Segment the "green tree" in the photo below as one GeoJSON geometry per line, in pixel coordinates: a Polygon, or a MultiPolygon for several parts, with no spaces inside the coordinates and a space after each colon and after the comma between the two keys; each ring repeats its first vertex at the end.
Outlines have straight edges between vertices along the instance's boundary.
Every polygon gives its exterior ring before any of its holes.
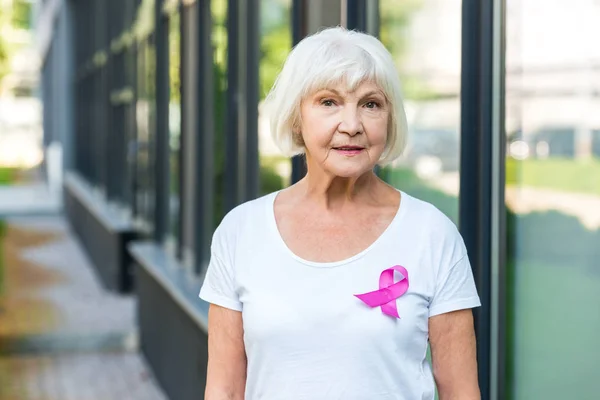
{"type": "Polygon", "coordinates": [[[290,0],[262,0],[261,5],[261,31],[260,54],[260,99],[263,100],[273,85],[277,76],[280,71],[287,56],[292,48],[291,25],[291,4],[290,0]]]}
{"type": "MultiPolygon", "coordinates": [[[[31,30],[32,26],[32,0],[12,0],[10,5],[0,8],[0,30],[4,31],[7,26],[14,30],[31,30]]],[[[4,36],[0,34],[0,79],[10,72],[10,61],[13,53],[18,50],[22,44],[16,43],[12,43],[4,36]]]]}
{"type": "MultiPolygon", "coordinates": [[[[0,34],[0,81],[8,71],[8,60],[7,45],[4,37],[0,34]]],[[[2,30],[7,22],[6,19],[6,13],[4,9],[0,7],[0,30],[2,30]]]]}
{"type": "Polygon", "coordinates": [[[405,0],[401,1],[391,0],[380,0],[380,37],[382,42],[391,53],[394,59],[397,68],[402,76],[404,94],[407,99],[418,100],[423,100],[437,97],[419,78],[409,74],[404,70],[409,42],[407,33],[414,15],[423,5],[424,0],[405,0]]]}
{"type": "Polygon", "coordinates": [[[20,29],[30,30],[32,27],[32,2],[29,0],[13,0],[12,9],[11,22],[14,27],[20,29]]]}

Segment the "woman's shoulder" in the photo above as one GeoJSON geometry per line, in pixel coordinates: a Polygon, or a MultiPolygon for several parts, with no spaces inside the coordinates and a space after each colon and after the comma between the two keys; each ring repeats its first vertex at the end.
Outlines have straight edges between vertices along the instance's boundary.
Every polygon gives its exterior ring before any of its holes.
{"type": "Polygon", "coordinates": [[[422,244],[428,249],[427,252],[436,260],[436,265],[452,265],[463,257],[467,252],[462,236],[457,226],[448,216],[432,203],[407,195],[406,198],[409,205],[407,212],[409,218],[407,225],[410,227],[412,235],[420,238],[422,244]]]}
{"type": "Polygon", "coordinates": [[[239,230],[240,227],[249,223],[262,223],[268,216],[268,207],[272,204],[277,192],[273,192],[262,196],[255,199],[244,202],[236,206],[228,212],[226,214],[219,225],[218,230],[239,230]]]}
{"type": "Polygon", "coordinates": [[[402,192],[402,200],[406,208],[407,217],[425,229],[448,235],[454,235],[458,234],[458,230],[456,224],[443,212],[437,206],[430,202],[402,192]]]}

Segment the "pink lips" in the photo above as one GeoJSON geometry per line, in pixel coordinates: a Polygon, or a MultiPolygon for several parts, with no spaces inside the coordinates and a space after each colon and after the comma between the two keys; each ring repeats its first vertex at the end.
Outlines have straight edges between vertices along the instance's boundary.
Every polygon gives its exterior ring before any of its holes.
{"type": "Polygon", "coordinates": [[[343,155],[348,156],[353,156],[361,153],[364,149],[363,147],[357,146],[341,146],[339,147],[334,147],[333,149],[337,152],[343,155]]]}

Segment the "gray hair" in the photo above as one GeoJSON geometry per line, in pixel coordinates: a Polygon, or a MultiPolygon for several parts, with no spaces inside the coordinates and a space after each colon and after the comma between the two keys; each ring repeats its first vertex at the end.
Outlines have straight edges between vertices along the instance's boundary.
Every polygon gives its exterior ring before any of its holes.
{"type": "Polygon", "coordinates": [[[289,55],[266,100],[271,110],[270,125],[274,141],[286,156],[291,156],[304,153],[305,149],[301,141],[295,140],[294,136],[300,126],[300,108],[302,100],[314,92],[344,83],[349,91],[353,91],[362,83],[366,81],[374,82],[382,91],[390,107],[390,117],[388,128],[386,145],[378,164],[386,165],[401,155],[406,145],[407,129],[407,121],[402,97],[400,80],[391,55],[379,40],[372,36],[340,27],[326,29],[305,38],[295,46],[289,55]]]}

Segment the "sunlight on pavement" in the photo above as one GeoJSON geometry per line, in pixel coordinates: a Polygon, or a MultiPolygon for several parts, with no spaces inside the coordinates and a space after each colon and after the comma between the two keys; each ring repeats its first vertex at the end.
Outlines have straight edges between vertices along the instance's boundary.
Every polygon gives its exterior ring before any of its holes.
{"type": "Polygon", "coordinates": [[[23,135],[18,135],[4,135],[0,136],[0,167],[23,168],[32,168],[40,164],[43,159],[43,152],[38,140],[34,137],[23,135]]]}
{"type": "Polygon", "coordinates": [[[0,400],[100,400],[113,399],[142,400],[167,400],[138,351],[136,332],[134,299],[106,292],[95,275],[85,254],[74,239],[64,220],[58,216],[22,217],[8,219],[6,232],[1,241],[3,290],[0,294],[0,400]],[[126,342],[120,341],[123,336],[132,340],[126,342]]]}

